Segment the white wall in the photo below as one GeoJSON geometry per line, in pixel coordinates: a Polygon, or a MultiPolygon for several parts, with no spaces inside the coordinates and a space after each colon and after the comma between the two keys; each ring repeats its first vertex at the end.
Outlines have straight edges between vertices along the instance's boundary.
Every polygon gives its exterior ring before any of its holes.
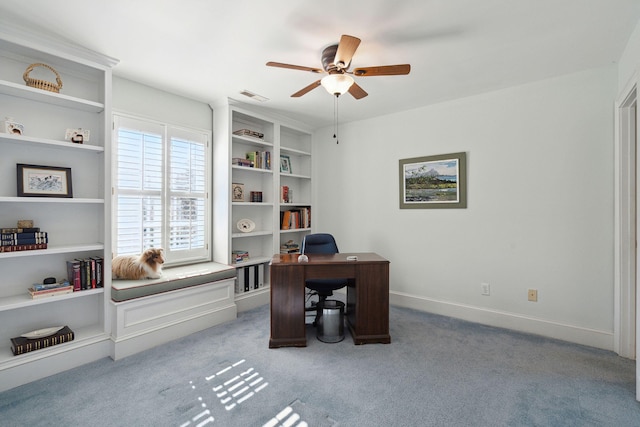
{"type": "Polygon", "coordinates": [[[340,125],[340,144],[332,140],[332,128],[321,129],[314,134],[315,190],[314,217],[316,230],[335,234],[341,251],[374,251],[391,260],[391,303],[605,348],[612,349],[613,311],[613,105],[617,90],[617,67],[611,66],[373,119],[340,125]],[[468,171],[468,209],[399,210],[399,159],[447,153],[467,151],[468,171]],[[538,289],[538,303],[527,302],[527,289],[538,289]],[[480,295],[480,282],[490,283],[491,296],[480,295]]]}
{"type": "Polygon", "coordinates": [[[622,90],[633,76],[637,70],[640,63],[640,21],[639,21],[629,39],[626,47],[619,61],[618,84],[619,89],[622,90]]]}
{"type": "Polygon", "coordinates": [[[123,112],[161,121],[171,124],[191,127],[204,130],[212,130],[212,111],[207,104],[173,94],[136,82],[113,76],[113,111],[118,112],[123,112]]]}

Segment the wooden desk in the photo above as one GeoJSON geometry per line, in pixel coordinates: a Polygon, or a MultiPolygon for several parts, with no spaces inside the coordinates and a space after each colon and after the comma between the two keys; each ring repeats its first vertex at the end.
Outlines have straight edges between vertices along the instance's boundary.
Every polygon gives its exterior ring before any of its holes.
{"type": "Polygon", "coordinates": [[[270,348],[289,346],[306,346],[305,305],[305,280],[320,278],[348,278],[346,314],[347,324],[355,344],[376,343],[390,343],[389,326],[389,261],[374,253],[340,253],[336,254],[307,254],[309,262],[298,263],[298,254],[278,254],[273,257],[270,264],[271,324],[270,348]],[[346,261],[351,254],[358,257],[358,261],[346,261]]]}

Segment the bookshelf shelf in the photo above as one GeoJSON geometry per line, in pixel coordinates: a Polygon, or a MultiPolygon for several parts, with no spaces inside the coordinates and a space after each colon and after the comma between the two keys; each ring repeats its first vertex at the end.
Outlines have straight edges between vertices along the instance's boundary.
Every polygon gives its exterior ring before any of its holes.
{"type": "Polygon", "coordinates": [[[271,148],[275,145],[273,143],[255,138],[239,135],[232,135],[232,141],[235,143],[241,143],[256,147],[267,147],[271,148]]]}
{"type": "Polygon", "coordinates": [[[37,146],[56,148],[68,150],[73,150],[79,152],[85,151],[89,152],[102,153],[104,152],[104,147],[86,144],[76,144],[68,141],[64,141],[27,136],[7,134],[5,133],[0,133],[0,141],[10,143],[15,143],[30,146],[39,147],[37,146]]]}
{"type": "Polygon", "coordinates": [[[56,245],[49,244],[47,249],[32,250],[0,253],[0,259],[26,257],[39,256],[45,256],[55,254],[60,254],[84,252],[96,251],[104,249],[104,244],[100,243],[94,243],[92,244],[56,245]]]}
{"type": "Polygon", "coordinates": [[[8,389],[82,364],[109,356],[111,268],[111,201],[110,197],[111,181],[111,69],[118,61],[81,48],[76,49],[70,45],[61,46],[51,38],[9,25],[0,29],[0,104],[3,108],[3,114],[24,125],[23,135],[0,133],[0,151],[5,167],[0,169],[0,228],[16,228],[18,220],[27,219],[49,235],[48,249],[0,253],[0,324],[5,325],[0,330],[0,391],[8,389]],[[104,287],[46,298],[32,299],[25,288],[47,277],[66,278],[66,261],[79,255],[104,258],[104,287]],[[44,197],[16,197],[16,167],[18,163],[67,167],[72,170],[73,198],[44,197]],[[26,332],[58,325],[68,325],[76,335],[74,341],[13,357],[10,348],[10,339],[26,332]],[[60,93],[29,87],[21,81],[24,70],[34,63],[45,63],[52,66],[59,72],[64,85],[60,93]],[[78,144],[63,140],[66,129],[79,128],[91,130],[91,142],[78,144]]]}
{"type": "Polygon", "coordinates": [[[280,148],[282,154],[291,154],[303,156],[311,156],[311,153],[309,152],[304,151],[287,147],[281,146],[281,150],[280,148]]]}
{"type": "Polygon", "coordinates": [[[57,355],[64,355],[80,348],[110,339],[109,337],[99,325],[92,325],[79,328],[74,328],[70,326],[74,333],[74,340],[69,342],[15,356],[13,355],[10,345],[6,345],[4,341],[0,347],[0,371],[6,369],[19,367],[25,364],[48,358],[57,355]]]}
{"type": "Polygon", "coordinates": [[[245,171],[251,173],[258,173],[273,174],[273,171],[268,169],[258,168],[249,167],[243,166],[232,165],[232,169],[235,171],[245,171]]]}
{"type": "Polygon", "coordinates": [[[7,197],[0,197],[0,202],[15,203],[46,203],[69,204],[104,204],[104,199],[92,198],[59,198],[37,197],[14,197],[11,196],[7,197]]]}
{"type": "Polygon", "coordinates": [[[268,265],[273,255],[280,252],[280,246],[292,239],[300,245],[304,234],[311,233],[311,228],[292,230],[285,234],[280,231],[282,210],[299,205],[281,203],[281,186],[286,185],[291,189],[294,200],[311,200],[311,130],[293,125],[285,119],[272,117],[269,112],[258,108],[230,102],[214,111],[214,150],[217,155],[214,159],[214,205],[227,206],[227,210],[220,209],[220,215],[214,216],[214,228],[228,231],[214,235],[214,261],[230,264],[236,260],[232,251],[245,251],[249,253],[249,261],[233,264],[237,269],[264,264],[264,287],[236,293],[236,302],[243,301],[239,306],[247,306],[246,301],[268,297],[268,265]],[[253,151],[269,151],[272,169],[257,169],[232,164],[232,158],[242,158],[253,151]],[[244,185],[245,201],[253,190],[262,192],[265,203],[233,202],[230,191],[232,183],[244,185]],[[248,233],[238,233],[236,227],[237,221],[246,218],[252,220],[259,230],[248,233]],[[264,134],[264,141],[248,137],[233,135],[236,130],[247,129],[264,134]],[[294,174],[280,173],[280,155],[289,156],[294,174]]]}
{"type": "Polygon", "coordinates": [[[70,299],[86,297],[96,294],[104,293],[104,288],[97,288],[95,289],[85,290],[63,295],[55,296],[48,298],[31,299],[25,288],[24,294],[16,295],[2,298],[0,301],[0,312],[43,304],[54,303],[70,299]]]}
{"type": "Polygon", "coordinates": [[[8,95],[39,102],[46,103],[59,107],[70,108],[83,111],[95,113],[101,113],[104,109],[104,104],[70,96],[29,87],[22,84],[18,84],[8,81],[0,80],[0,94],[8,95]]]}

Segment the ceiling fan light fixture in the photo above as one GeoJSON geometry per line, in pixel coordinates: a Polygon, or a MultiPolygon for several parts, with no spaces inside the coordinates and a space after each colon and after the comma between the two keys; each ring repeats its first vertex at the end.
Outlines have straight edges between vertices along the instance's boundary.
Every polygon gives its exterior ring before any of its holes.
{"type": "Polygon", "coordinates": [[[321,79],[321,84],[330,94],[335,95],[341,95],[348,91],[353,84],[354,80],[351,76],[344,74],[330,74],[321,79]]]}

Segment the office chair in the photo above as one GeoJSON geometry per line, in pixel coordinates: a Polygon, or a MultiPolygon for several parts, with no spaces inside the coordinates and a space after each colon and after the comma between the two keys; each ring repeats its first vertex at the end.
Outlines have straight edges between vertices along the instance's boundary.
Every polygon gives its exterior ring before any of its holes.
{"type": "MultiPolygon", "coordinates": [[[[322,304],[328,297],[333,295],[333,291],[341,288],[347,285],[347,278],[340,278],[338,279],[309,279],[305,281],[305,286],[312,291],[312,295],[317,294],[319,300],[315,308],[311,307],[305,310],[311,311],[316,310],[315,326],[320,316],[322,304]]],[[[334,238],[331,234],[325,233],[308,234],[303,238],[301,254],[308,254],[321,253],[328,254],[339,253],[338,248],[334,238]]]]}

